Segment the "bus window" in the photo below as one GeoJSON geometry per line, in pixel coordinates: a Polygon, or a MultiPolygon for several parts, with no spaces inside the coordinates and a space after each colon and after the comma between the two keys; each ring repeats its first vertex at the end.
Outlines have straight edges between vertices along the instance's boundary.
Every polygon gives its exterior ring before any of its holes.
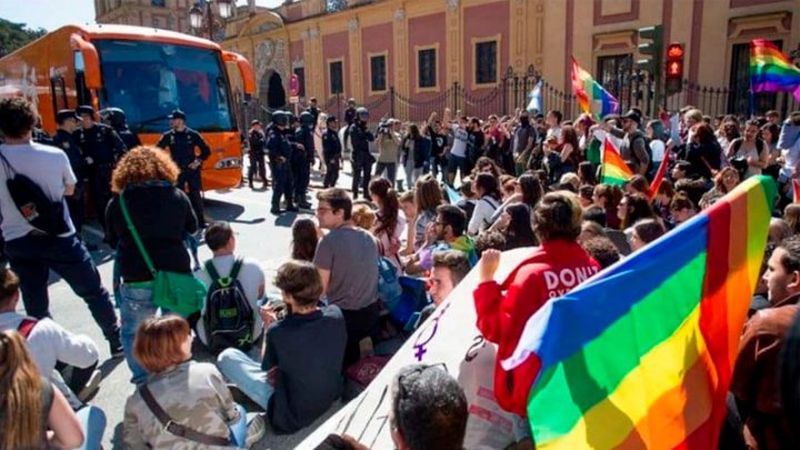
{"type": "Polygon", "coordinates": [[[117,107],[125,110],[130,128],[139,133],[159,133],[169,129],[168,116],[173,109],[179,108],[187,114],[187,125],[200,132],[231,131],[235,129],[228,92],[229,87],[220,53],[214,50],[169,44],[118,40],[97,40],[93,42],[99,53],[101,71],[105,93],[103,107],[117,107]]]}
{"type": "Polygon", "coordinates": [[[58,75],[50,78],[51,95],[54,114],[63,109],[68,109],[68,105],[64,76],[58,75]]]}
{"type": "Polygon", "coordinates": [[[77,105],[84,105],[91,104],[91,94],[87,88],[85,82],[85,67],[82,53],[79,51],[75,51],[74,54],[75,80],[75,86],[77,98],[77,105]]]}

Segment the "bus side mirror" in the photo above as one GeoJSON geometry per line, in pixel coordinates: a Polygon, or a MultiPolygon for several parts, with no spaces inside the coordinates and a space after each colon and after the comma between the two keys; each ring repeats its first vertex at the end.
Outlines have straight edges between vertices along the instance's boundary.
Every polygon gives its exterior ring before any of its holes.
{"type": "Polygon", "coordinates": [[[243,90],[246,95],[252,95],[256,93],[255,76],[252,67],[248,60],[241,55],[235,52],[223,51],[223,59],[225,62],[236,63],[243,81],[243,90]]]}
{"type": "Polygon", "coordinates": [[[70,45],[75,53],[75,71],[83,71],[86,87],[90,89],[99,89],[102,87],[101,80],[99,58],[96,48],[89,42],[83,39],[79,34],[75,33],[70,36],[70,45]]]}

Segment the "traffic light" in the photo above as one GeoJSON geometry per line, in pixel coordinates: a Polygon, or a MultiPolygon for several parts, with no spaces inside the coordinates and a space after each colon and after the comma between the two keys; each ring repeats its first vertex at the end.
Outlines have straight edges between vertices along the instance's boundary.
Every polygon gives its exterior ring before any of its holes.
{"type": "Polygon", "coordinates": [[[684,55],[685,53],[683,44],[677,43],[672,43],[667,47],[666,54],[666,89],[667,95],[673,94],[681,91],[684,69],[684,55]]]}
{"type": "Polygon", "coordinates": [[[655,93],[653,100],[655,105],[660,105],[662,69],[663,43],[663,25],[657,25],[638,29],[638,52],[643,58],[637,61],[637,67],[641,70],[647,71],[651,75],[653,82],[653,89],[655,93]]]}

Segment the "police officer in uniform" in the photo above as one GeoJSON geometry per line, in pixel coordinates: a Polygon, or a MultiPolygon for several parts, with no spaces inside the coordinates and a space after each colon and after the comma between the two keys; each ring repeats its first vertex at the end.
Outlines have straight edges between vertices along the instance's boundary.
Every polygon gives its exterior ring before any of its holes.
{"type": "Polygon", "coordinates": [[[180,170],[176,186],[187,193],[198,221],[199,228],[205,228],[206,224],[201,195],[202,188],[201,175],[202,163],[211,156],[211,151],[208,145],[200,134],[196,131],[187,127],[185,123],[186,117],[183,111],[176,109],[169,116],[171,129],[163,134],[156,145],[165,150],[169,149],[172,158],[180,170]],[[198,156],[197,149],[201,150],[198,156]]]}
{"type": "Polygon", "coordinates": [[[311,208],[311,204],[307,200],[306,196],[310,180],[310,171],[313,164],[315,155],[314,138],[314,119],[312,113],[305,111],[299,115],[300,126],[296,132],[295,139],[297,143],[299,152],[296,168],[293,172],[295,202],[300,208],[307,209],[311,208]]]}
{"type": "Polygon", "coordinates": [[[62,109],[57,112],[56,117],[57,129],[53,139],[53,145],[63,150],[67,156],[72,170],[75,175],[77,180],[73,195],[66,197],[67,203],[71,218],[76,230],[77,234],[80,235],[84,218],[85,172],[85,163],[83,155],[74,134],[79,125],[80,118],[77,116],[75,110],[69,109],[62,109]]]}
{"type": "Polygon", "coordinates": [[[282,111],[275,111],[272,115],[272,125],[268,131],[266,146],[269,158],[271,172],[273,177],[273,191],[271,213],[276,215],[280,213],[280,207],[281,195],[285,198],[287,211],[297,211],[293,203],[293,194],[292,190],[290,160],[292,156],[293,150],[289,141],[286,135],[289,123],[289,114],[282,111]]]}
{"type": "Polygon", "coordinates": [[[114,130],[110,126],[95,122],[95,112],[93,106],[84,105],[77,107],[77,112],[81,119],[81,126],[74,134],[83,156],[89,183],[89,190],[92,200],[93,209],[101,225],[105,228],[105,209],[111,197],[110,183],[113,170],[116,161],[126,150],[125,144],[114,130]]]}
{"type": "Polygon", "coordinates": [[[353,200],[358,199],[359,184],[362,185],[364,198],[369,198],[368,187],[372,170],[372,165],[375,161],[369,150],[369,143],[374,141],[374,136],[371,132],[367,130],[367,122],[369,118],[369,113],[367,109],[363,107],[359,107],[356,114],[356,118],[353,124],[350,128],[350,137],[353,150],[353,175],[352,184],[353,200]]]}
{"type": "Polygon", "coordinates": [[[335,187],[338,180],[339,172],[341,166],[342,154],[341,142],[338,136],[338,122],[336,117],[332,115],[327,118],[326,122],[327,128],[322,138],[323,152],[323,156],[327,170],[323,184],[323,188],[335,187]]]}
{"type": "Polygon", "coordinates": [[[317,97],[311,97],[309,101],[310,103],[306,110],[313,116],[313,122],[315,128],[320,114],[318,106],[317,97]]]}
{"type": "Polygon", "coordinates": [[[256,171],[263,182],[263,188],[267,188],[268,182],[266,172],[264,157],[266,137],[259,120],[252,120],[248,138],[249,144],[249,161],[248,178],[250,189],[254,187],[253,182],[256,171]]]}
{"type": "Polygon", "coordinates": [[[137,135],[131,131],[127,124],[125,112],[122,109],[114,107],[110,107],[100,111],[100,115],[104,123],[105,123],[113,128],[124,142],[127,150],[130,150],[141,145],[141,143],[137,135]]]}

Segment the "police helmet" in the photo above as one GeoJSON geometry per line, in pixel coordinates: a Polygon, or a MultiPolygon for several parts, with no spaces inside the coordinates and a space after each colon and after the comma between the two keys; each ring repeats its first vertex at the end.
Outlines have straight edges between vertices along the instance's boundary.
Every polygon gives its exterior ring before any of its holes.
{"type": "Polygon", "coordinates": [[[313,126],[314,124],[314,118],[312,114],[309,112],[305,111],[300,114],[299,118],[301,125],[313,126]]]}
{"type": "Polygon", "coordinates": [[[76,109],[76,113],[80,116],[85,114],[87,115],[94,116],[94,108],[90,105],[81,105],[76,109]]]}
{"type": "Polygon", "coordinates": [[[280,126],[288,126],[289,118],[287,113],[281,110],[277,110],[272,113],[272,120],[273,124],[280,126]]]}
{"type": "Polygon", "coordinates": [[[369,118],[369,112],[367,108],[363,107],[360,107],[356,109],[356,114],[359,120],[367,122],[369,118]]]}
{"type": "Polygon", "coordinates": [[[102,121],[110,125],[115,128],[121,128],[126,126],[126,116],[123,110],[119,108],[115,107],[109,107],[111,108],[106,108],[100,111],[100,116],[102,121]]]}

